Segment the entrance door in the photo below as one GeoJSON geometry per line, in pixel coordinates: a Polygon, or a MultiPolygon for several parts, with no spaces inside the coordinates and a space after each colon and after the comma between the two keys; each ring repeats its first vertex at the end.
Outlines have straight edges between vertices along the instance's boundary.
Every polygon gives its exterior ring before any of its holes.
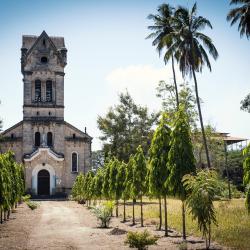
{"type": "Polygon", "coordinates": [[[48,171],[44,169],[38,172],[38,195],[50,195],[50,175],[48,171]]]}

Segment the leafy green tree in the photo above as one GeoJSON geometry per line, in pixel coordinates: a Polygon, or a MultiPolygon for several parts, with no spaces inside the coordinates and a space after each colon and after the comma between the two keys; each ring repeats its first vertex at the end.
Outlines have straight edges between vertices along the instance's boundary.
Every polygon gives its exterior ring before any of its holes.
{"type": "Polygon", "coordinates": [[[92,151],[92,169],[96,171],[98,168],[103,167],[104,167],[105,161],[105,156],[103,150],[95,150],[97,151],[92,151]]]}
{"type": "MultiPolygon", "coordinates": [[[[164,3],[159,6],[157,10],[159,12],[155,15],[151,14],[147,18],[153,20],[154,24],[155,25],[149,26],[147,28],[153,31],[147,38],[153,38],[153,42],[152,45],[155,46],[160,55],[165,48],[168,48],[172,46],[173,42],[173,41],[169,35],[173,32],[174,32],[175,28],[174,24],[172,20],[174,16],[174,8],[169,5],[164,3]]],[[[178,109],[179,103],[179,98],[177,82],[176,81],[176,77],[174,63],[174,56],[172,55],[171,59],[174,83],[175,95],[176,106],[178,109]]],[[[169,58],[164,56],[164,60],[165,64],[167,63],[169,58]]]]}
{"type": "Polygon", "coordinates": [[[102,190],[104,178],[104,169],[102,168],[98,168],[98,169],[94,177],[94,185],[93,189],[94,195],[96,199],[100,199],[101,201],[102,197],[102,190]]]}
{"type": "Polygon", "coordinates": [[[142,147],[140,144],[137,149],[135,156],[134,154],[133,175],[133,179],[131,189],[131,191],[133,195],[133,197],[137,197],[140,198],[141,212],[141,225],[143,228],[143,207],[142,198],[146,190],[145,182],[147,170],[146,161],[143,151],[142,147]]]}
{"type": "Polygon", "coordinates": [[[110,159],[110,160],[106,162],[103,170],[104,170],[103,176],[103,180],[102,193],[105,199],[110,199],[110,191],[109,186],[110,174],[110,170],[112,163],[112,159],[110,159]]]}
{"type": "Polygon", "coordinates": [[[188,119],[183,106],[180,106],[177,112],[176,118],[171,136],[170,148],[168,156],[168,160],[169,174],[168,178],[166,182],[166,187],[168,187],[172,194],[180,198],[182,202],[182,207],[183,229],[183,238],[186,239],[185,211],[185,206],[186,192],[184,187],[182,183],[182,179],[185,174],[195,173],[196,169],[195,163],[195,159],[193,154],[193,150],[190,133],[190,128],[188,123],[188,119]]]}
{"type": "Polygon", "coordinates": [[[118,169],[118,172],[116,178],[116,193],[117,199],[123,198],[123,220],[125,223],[126,219],[126,200],[127,196],[124,192],[126,185],[126,169],[127,165],[123,162],[120,162],[118,169]]]}
{"type": "Polygon", "coordinates": [[[119,199],[121,195],[121,190],[118,189],[118,185],[120,185],[120,183],[117,183],[117,177],[120,163],[118,159],[114,158],[111,165],[110,169],[109,180],[109,189],[110,197],[112,197],[116,202],[116,216],[117,218],[119,214],[118,211],[119,203],[119,199]]]}
{"type": "Polygon", "coordinates": [[[72,188],[72,195],[73,199],[77,201],[78,203],[82,204],[84,203],[86,199],[84,190],[85,177],[83,173],[81,173],[77,176],[72,188]]]}
{"type": "Polygon", "coordinates": [[[20,200],[24,192],[23,166],[21,164],[17,164],[14,160],[14,154],[10,151],[4,154],[0,154],[0,214],[1,216],[0,221],[2,224],[3,220],[3,212],[4,214],[4,218],[5,220],[9,217],[11,209],[15,207],[20,200]]]}
{"type": "MultiPolygon", "coordinates": [[[[162,109],[166,114],[167,112],[167,122],[170,123],[173,121],[177,109],[176,102],[176,96],[173,85],[169,84],[164,81],[160,81],[156,89],[157,91],[157,97],[161,98],[162,102],[162,109]]],[[[192,90],[187,82],[182,83],[184,84],[180,84],[179,93],[179,103],[185,107],[185,110],[188,116],[189,123],[192,128],[196,128],[196,123],[198,120],[198,114],[196,106],[196,100],[194,95],[194,91],[192,90]]]]}
{"type": "Polygon", "coordinates": [[[94,173],[91,171],[89,171],[86,175],[84,185],[84,191],[88,207],[89,206],[91,205],[91,201],[93,197],[93,192],[94,194],[93,188],[92,190],[93,186],[92,184],[94,177],[94,173]]]}
{"type": "Polygon", "coordinates": [[[238,31],[240,31],[240,36],[246,35],[246,36],[249,40],[250,34],[250,0],[231,0],[230,5],[235,5],[239,4],[241,6],[237,6],[236,8],[230,10],[227,16],[227,21],[229,21],[231,22],[231,26],[238,22],[239,22],[238,27],[238,31]]]}
{"type": "Polygon", "coordinates": [[[211,234],[211,224],[213,223],[217,225],[216,215],[213,203],[218,189],[218,180],[217,175],[215,171],[207,170],[200,170],[196,176],[188,174],[183,177],[183,183],[188,193],[187,204],[189,207],[192,214],[193,218],[197,220],[199,228],[206,240],[206,244],[207,250],[210,246],[211,234]]]}
{"type": "Polygon", "coordinates": [[[141,144],[145,154],[148,150],[152,134],[152,127],[157,119],[157,115],[153,113],[149,114],[147,107],[143,107],[136,104],[128,92],[119,95],[120,103],[110,108],[106,115],[103,117],[99,116],[97,121],[98,127],[103,134],[100,138],[104,143],[104,149],[105,157],[109,153],[116,158],[121,161],[128,162],[130,155],[135,153],[137,147],[141,144]]]}
{"type": "Polygon", "coordinates": [[[168,117],[164,112],[161,118],[160,123],[156,129],[153,137],[150,149],[149,158],[149,192],[159,198],[159,202],[160,218],[159,231],[161,228],[161,220],[162,222],[161,213],[161,197],[165,198],[164,199],[165,221],[165,236],[169,235],[168,234],[167,223],[167,211],[166,196],[169,190],[164,185],[167,179],[169,174],[168,167],[168,154],[170,147],[171,133],[171,129],[167,125],[167,121],[168,117]]]}
{"type": "Polygon", "coordinates": [[[176,9],[175,14],[174,21],[175,31],[167,35],[166,39],[171,39],[173,42],[171,47],[167,48],[165,55],[166,60],[170,59],[174,55],[178,62],[180,71],[181,71],[183,76],[188,75],[194,79],[196,99],[198,110],[203,139],[206,155],[208,168],[211,167],[208,148],[205,133],[199,97],[198,89],[198,85],[196,77],[196,72],[202,72],[203,67],[206,65],[211,72],[211,66],[208,55],[206,51],[206,48],[210,55],[216,60],[218,56],[218,53],[212,41],[208,36],[201,32],[205,27],[213,28],[209,20],[201,16],[197,16],[197,7],[196,2],[189,12],[187,8],[180,6],[176,9]]]}
{"type": "MultiPolygon", "coordinates": [[[[135,207],[134,209],[135,203],[135,198],[137,197],[134,197],[132,191],[133,175],[134,157],[133,155],[130,155],[129,161],[127,165],[126,164],[125,182],[125,188],[123,194],[123,196],[127,199],[132,198],[132,214],[133,220],[132,218],[133,224],[134,226],[135,224],[135,207]]],[[[124,219],[126,220],[125,216],[124,214],[124,219]]]]}
{"type": "Polygon", "coordinates": [[[246,207],[248,211],[249,215],[250,213],[250,143],[243,151],[243,153],[244,157],[245,157],[243,166],[244,172],[243,182],[246,187],[246,207]]]}

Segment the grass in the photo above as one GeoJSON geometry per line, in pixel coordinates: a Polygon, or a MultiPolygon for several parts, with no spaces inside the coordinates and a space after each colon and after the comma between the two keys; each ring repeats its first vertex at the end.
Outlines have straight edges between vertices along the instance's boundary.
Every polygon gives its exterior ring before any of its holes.
{"type": "MultiPolygon", "coordinates": [[[[250,217],[247,213],[244,202],[244,199],[234,199],[230,201],[216,201],[215,204],[218,226],[214,225],[212,227],[212,240],[217,242],[222,245],[236,249],[243,250],[250,249],[250,217]]],[[[182,230],[181,203],[181,201],[174,199],[168,199],[168,219],[169,227],[181,232],[182,230]]],[[[159,221],[158,200],[149,200],[145,198],[144,201],[145,202],[144,209],[144,218],[146,223],[154,224],[158,225],[159,221]]],[[[198,229],[196,221],[192,220],[191,216],[187,210],[186,222],[187,230],[187,234],[198,236],[202,236],[198,229]]],[[[135,214],[136,218],[140,219],[140,208],[139,203],[135,207],[135,214]]],[[[127,216],[132,217],[132,206],[128,205],[130,206],[126,206],[126,212],[127,216]]],[[[121,205],[119,212],[122,214],[123,209],[121,205]]],[[[164,216],[163,221],[164,223],[164,216]]],[[[162,206],[163,209],[163,203],[162,206]]]]}

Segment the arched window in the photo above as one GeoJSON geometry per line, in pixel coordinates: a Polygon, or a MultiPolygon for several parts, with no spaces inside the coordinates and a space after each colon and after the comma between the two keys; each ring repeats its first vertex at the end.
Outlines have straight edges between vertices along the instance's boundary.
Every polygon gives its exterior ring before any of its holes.
{"type": "Polygon", "coordinates": [[[41,101],[41,81],[40,80],[36,80],[35,83],[35,101],[37,102],[41,101]]]}
{"type": "Polygon", "coordinates": [[[40,146],[40,132],[36,132],[35,135],[35,146],[38,147],[40,146]]]}
{"type": "Polygon", "coordinates": [[[53,81],[50,80],[46,81],[46,100],[47,102],[51,102],[52,100],[52,82],[53,81]]]}
{"type": "Polygon", "coordinates": [[[53,140],[52,139],[52,132],[48,132],[47,135],[47,145],[48,147],[52,147],[53,140]]]}
{"type": "Polygon", "coordinates": [[[76,152],[73,152],[72,155],[72,172],[78,172],[78,156],[76,152]]]}

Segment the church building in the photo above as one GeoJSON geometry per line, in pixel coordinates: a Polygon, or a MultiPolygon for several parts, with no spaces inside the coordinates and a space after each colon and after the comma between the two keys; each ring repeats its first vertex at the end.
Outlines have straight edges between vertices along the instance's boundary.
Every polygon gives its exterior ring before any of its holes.
{"type": "Polygon", "coordinates": [[[89,136],[86,131],[82,131],[70,124],[64,120],[64,69],[67,63],[67,52],[63,37],[49,37],[44,30],[40,36],[26,35],[22,36],[21,61],[21,71],[23,75],[23,120],[6,130],[2,134],[2,141],[0,144],[0,149],[1,153],[11,150],[15,153],[15,157],[16,161],[24,164],[25,170],[25,177],[26,191],[31,194],[36,195],[46,195],[69,194],[75,179],[79,172],[85,173],[91,169],[91,145],[92,137],[89,136]]]}

